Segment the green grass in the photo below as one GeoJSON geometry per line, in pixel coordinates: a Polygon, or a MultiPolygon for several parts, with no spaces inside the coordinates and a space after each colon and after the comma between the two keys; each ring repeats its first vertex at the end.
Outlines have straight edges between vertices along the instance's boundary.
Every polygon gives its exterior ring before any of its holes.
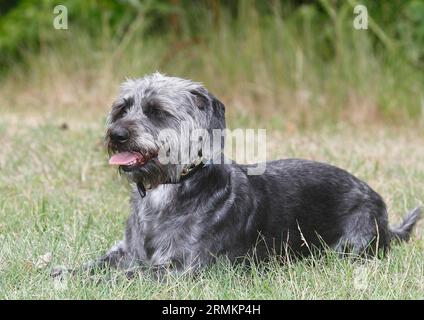
{"type": "MultiPolygon", "coordinates": [[[[62,119],[55,117],[35,118],[24,113],[19,114],[19,122],[15,112],[5,112],[0,121],[0,142],[2,148],[0,162],[0,298],[13,299],[158,299],[162,298],[225,299],[422,299],[424,295],[424,247],[422,223],[410,243],[395,246],[386,259],[364,262],[341,259],[333,254],[289,263],[283,266],[271,263],[265,268],[258,266],[248,271],[221,262],[194,278],[189,276],[171,276],[160,283],[142,275],[128,281],[120,272],[114,271],[107,275],[96,275],[100,282],[89,280],[83,276],[69,279],[62,283],[56,282],[49,277],[50,268],[55,265],[77,266],[100,255],[122,237],[126,218],[129,212],[127,182],[107,165],[107,155],[102,146],[103,118],[95,122],[82,118],[67,118],[68,130],[61,130],[62,119]],[[45,263],[39,259],[47,256],[45,263]]],[[[360,130],[350,127],[339,126],[331,129],[308,132],[283,133],[268,128],[268,141],[269,159],[294,156],[330,162],[347,169],[370,183],[387,200],[391,223],[398,222],[405,211],[424,199],[424,173],[422,132],[415,129],[377,129],[360,130]]],[[[229,126],[236,127],[241,124],[233,118],[229,126]]]]}

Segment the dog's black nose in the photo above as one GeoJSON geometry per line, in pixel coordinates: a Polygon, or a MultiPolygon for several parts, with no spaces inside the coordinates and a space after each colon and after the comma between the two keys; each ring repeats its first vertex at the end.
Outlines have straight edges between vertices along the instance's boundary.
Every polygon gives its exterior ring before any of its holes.
{"type": "Polygon", "coordinates": [[[115,143],[124,143],[124,142],[128,141],[130,134],[128,130],[122,127],[118,127],[111,130],[110,135],[111,140],[115,143]]]}

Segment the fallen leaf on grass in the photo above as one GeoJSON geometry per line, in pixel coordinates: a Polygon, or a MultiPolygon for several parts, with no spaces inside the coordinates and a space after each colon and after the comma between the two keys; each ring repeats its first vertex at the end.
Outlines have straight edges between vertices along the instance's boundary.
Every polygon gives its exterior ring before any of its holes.
{"type": "Polygon", "coordinates": [[[37,262],[34,264],[35,268],[40,269],[47,267],[50,263],[52,259],[52,253],[49,252],[39,257],[38,258],[37,262]]]}

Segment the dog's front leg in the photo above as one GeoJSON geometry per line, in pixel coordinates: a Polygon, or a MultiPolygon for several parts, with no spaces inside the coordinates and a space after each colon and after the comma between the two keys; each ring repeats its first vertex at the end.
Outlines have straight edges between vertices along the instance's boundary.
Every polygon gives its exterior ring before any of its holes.
{"type": "Polygon", "coordinates": [[[71,269],[61,266],[54,267],[51,271],[50,275],[53,277],[61,277],[67,274],[74,275],[79,274],[83,274],[94,275],[96,271],[103,270],[109,268],[121,268],[125,270],[133,268],[134,261],[126,250],[124,242],[121,241],[111,248],[106,254],[95,260],[87,263],[80,267],[73,269],[71,269]]]}

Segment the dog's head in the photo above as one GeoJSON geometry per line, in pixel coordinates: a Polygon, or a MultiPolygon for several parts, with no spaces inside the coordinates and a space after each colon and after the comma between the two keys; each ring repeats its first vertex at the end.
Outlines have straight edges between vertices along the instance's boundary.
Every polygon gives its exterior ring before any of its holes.
{"type": "MultiPolygon", "coordinates": [[[[201,84],[175,77],[169,77],[156,73],[140,79],[127,81],[122,84],[119,96],[113,104],[112,109],[109,115],[106,137],[106,144],[111,155],[110,164],[119,166],[122,171],[126,173],[131,180],[137,183],[142,183],[148,189],[166,181],[174,182],[178,180],[183,169],[198,157],[210,157],[211,143],[214,129],[225,129],[225,106],[204,88],[201,84]],[[209,135],[208,139],[204,139],[204,134],[209,135]],[[193,132],[197,132],[194,139],[193,132]]],[[[223,149],[223,137],[219,146],[223,149]]]]}

